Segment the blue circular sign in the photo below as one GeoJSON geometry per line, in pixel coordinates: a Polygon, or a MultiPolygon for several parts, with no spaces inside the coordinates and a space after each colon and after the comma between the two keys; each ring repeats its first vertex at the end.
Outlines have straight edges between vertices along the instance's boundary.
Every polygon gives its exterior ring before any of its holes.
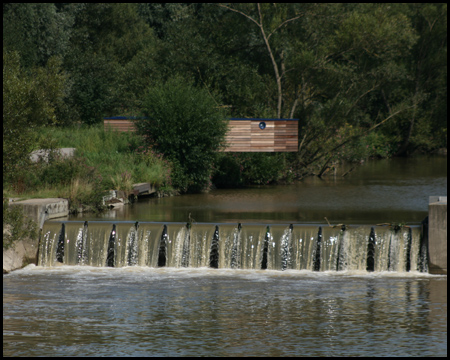
{"type": "Polygon", "coordinates": [[[260,122],[259,124],[259,128],[262,130],[264,130],[266,127],[266,123],[264,122],[260,122]]]}

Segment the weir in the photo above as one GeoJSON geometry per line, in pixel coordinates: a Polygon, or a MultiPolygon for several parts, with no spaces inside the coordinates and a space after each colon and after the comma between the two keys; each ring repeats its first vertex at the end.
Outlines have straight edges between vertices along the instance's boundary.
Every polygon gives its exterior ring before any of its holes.
{"type": "Polygon", "coordinates": [[[414,271],[428,272],[427,237],[422,235],[421,226],[403,227],[375,226],[366,225],[337,227],[293,224],[264,225],[258,224],[201,224],[132,222],[68,221],[61,222],[47,221],[44,225],[39,247],[38,265],[49,267],[57,264],[119,267],[132,266],[161,267],[189,267],[194,268],[207,267],[225,269],[248,269],[332,271],[356,270],[363,271],[395,271],[399,272],[414,271]]]}

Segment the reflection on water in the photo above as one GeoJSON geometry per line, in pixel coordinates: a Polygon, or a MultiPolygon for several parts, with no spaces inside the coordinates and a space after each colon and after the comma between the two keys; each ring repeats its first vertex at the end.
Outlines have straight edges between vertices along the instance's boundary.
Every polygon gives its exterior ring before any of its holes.
{"type": "MultiPolygon", "coordinates": [[[[89,214],[78,215],[84,220],[109,220],[113,219],[138,221],[179,222],[186,222],[190,216],[197,222],[222,222],[307,223],[325,223],[324,216],[333,223],[360,224],[373,224],[387,222],[406,222],[412,224],[418,224],[427,216],[429,195],[447,196],[447,157],[420,157],[415,158],[369,161],[364,165],[359,167],[344,178],[329,176],[322,180],[316,177],[311,177],[293,185],[279,186],[262,186],[243,189],[219,189],[206,194],[185,195],[158,199],[143,199],[137,203],[117,211],[110,211],[100,217],[94,217],[89,214]]],[[[74,221],[78,217],[71,217],[74,221]]]]}
{"type": "Polygon", "coordinates": [[[119,269],[84,267],[61,267],[50,269],[30,266],[3,277],[3,356],[267,356],[447,356],[447,277],[414,273],[390,273],[374,274],[345,272],[340,274],[327,272],[315,273],[307,271],[213,270],[204,268],[188,269],[130,267],[119,269]]]}

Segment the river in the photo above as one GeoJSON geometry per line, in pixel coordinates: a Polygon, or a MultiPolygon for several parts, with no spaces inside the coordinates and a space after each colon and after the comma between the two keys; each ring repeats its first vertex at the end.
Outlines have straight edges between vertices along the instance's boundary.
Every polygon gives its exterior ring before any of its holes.
{"type": "Polygon", "coordinates": [[[309,177],[292,185],[264,186],[257,186],[240,189],[218,189],[208,193],[158,198],[143,199],[134,204],[96,216],[81,214],[70,219],[97,220],[169,221],[187,222],[190,217],[198,222],[222,222],[305,223],[326,223],[325,216],[333,224],[343,223],[348,224],[405,223],[418,224],[427,216],[429,196],[447,196],[447,156],[421,157],[412,158],[398,158],[387,160],[372,160],[350,172],[346,177],[336,176],[327,176],[322,179],[315,177],[309,177]]]}
{"type": "MultiPolygon", "coordinates": [[[[31,265],[3,276],[3,356],[421,356],[447,356],[447,277],[418,272],[378,271],[337,271],[229,269],[129,266],[117,268],[60,265],[50,267],[31,265]]],[[[426,216],[429,195],[447,196],[447,157],[420,158],[369,161],[345,177],[310,178],[293,185],[252,187],[245,189],[214,190],[206,194],[176,196],[159,199],[145,199],[118,211],[111,211],[99,217],[91,216],[73,217],[72,220],[132,221],[186,221],[189,217],[199,222],[220,223],[234,222],[268,224],[280,223],[325,224],[324,216],[332,223],[369,224],[384,222],[404,222],[417,225],[426,216]]]]}

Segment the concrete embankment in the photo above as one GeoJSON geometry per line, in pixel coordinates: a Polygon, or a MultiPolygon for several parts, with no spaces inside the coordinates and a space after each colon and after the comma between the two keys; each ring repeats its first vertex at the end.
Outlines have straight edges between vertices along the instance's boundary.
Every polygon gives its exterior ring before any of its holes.
{"type": "MultiPolygon", "coordinates": [[[[52,151],[50,150],[41,149],[39,150],[34,151],[30,154],[30,158],[32,162],[36,162],[41,161],[48,162],[50,155],[52,151]]],[[[70,158],[74,156],[76,149],[77,148],[61,148],[53,150],[54,154],[54,155],[63,157],[64,158],[70,158]]]]}
{"type": "Polygon", "coordinates": [[[447,197],[431,196],[429,199],[428,233],[429,255],[429,272],[432,274],[447,274],[447,197]]]}
{"type": "MultiPolygon", "coordinates": [[[[41,230],[44,222],[44,221],[57,218],[63,220],[68,219],[69,211],[69,200],[61,198],[48,198],[44,199],[31,199],[19,201],[11,201],[9,206],[20,206],[25,217],[34,221],[41,230]]],[[[37,263],[39,239],[38,237],[34,239],[22,239],[16,242],[8,249],[3,251],[3,273],[7,273],[13,270],[21,268],[30,263],[37,263]]],[[[157,193],[157,188],[148,183],[133,184],[133,190],[128,192],[112,190],[109,195],[104,197],[104,204],[110,208],[121,206],[128,203],[129,195],[138,196],[153,194],[157,193]]],[[[10,230],[3,228],[4,233],[10,230]]]]}
{"type": "MultiPolygon", "coordinates": [[[[20,206],[23,210],[24,216],[32,220],[41,228],[45,220],[59,218],[66,218],[69,214],[69,204],[67,199],[57,198],[52,198],[48,199],[34,199],[12,202],[8,206],[20,206]]],[[[3,249],[3,273],[18,269],[29,263],[36,263],[39,243],[39,237],[32,239],[30,238],[18,240],[7,250],[3,249]]],[[[3,229],[4,232],[9,230],[7,229],[3,229]]]]}

